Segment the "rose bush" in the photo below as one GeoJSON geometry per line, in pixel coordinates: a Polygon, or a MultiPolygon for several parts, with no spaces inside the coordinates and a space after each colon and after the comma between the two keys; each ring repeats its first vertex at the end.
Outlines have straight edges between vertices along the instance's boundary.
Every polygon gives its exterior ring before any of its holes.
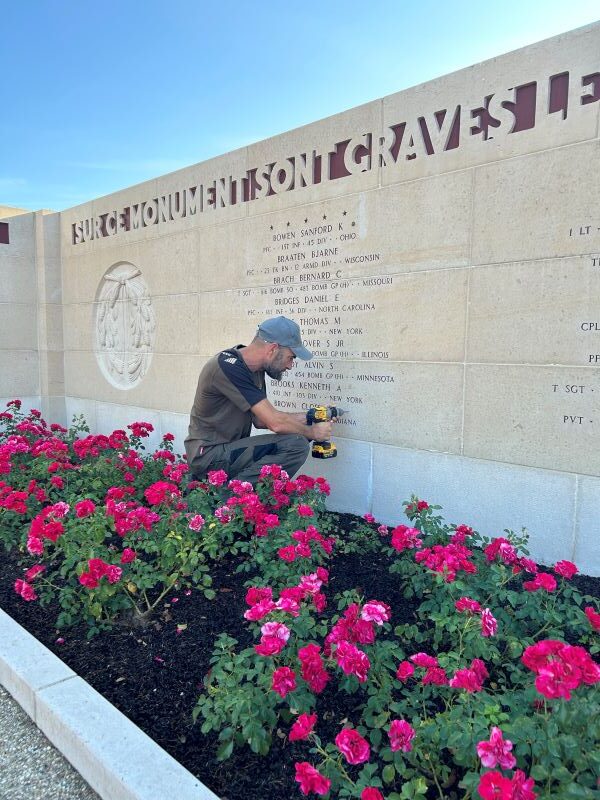
{"type": "Polygon", "coordinates": [[[80,419],[69,430],[45,423],[38,411],[23,415],[16,400],[0,416],[0,543],[22,560],[13,588],[24,600],[59,607],[58,628],[84,620],[92,635],[117,622],[144,622],[174,587],[198,587],[212,599],[210,568],[213,561],[233,555],[247,579],[245,620],[251,642],[246,648],[224,633],[216,641],[211,668],[193,714],[204,732],[217,731],[221,760],[242,746],[267,756],[273,736],[289,738],[291,768],[301,793],[377,800],[422,797],[457,798],[594,798],[598,792],[600,716],[598,651],[599,608],[591,597],[583,597],[570,582],[578,568],[568,560],[543,569],[528,558],[526,533],[507,531],[490,541],[464,525],[447,525],[436,507],[414,497],[405,503],[408,523],[391,528],[368,516],[341,538],[325,510],[327,481],[301,476],[292,480],[277,466],[265,467],[256,487],[214,471],[201,483],[188,481],[187,466],[175,453],[168,433],[154,453],[144,452],[151,426],[141,421],[107,436],[91,435],[80,419]],[[328,581],[339,552],[358,552],[387,559],[391,574],[416,608],[413,619],[398,621],[384,597],[363,596],[358,590],[331,595],[328,581]],[[338,724],[322,715],[322,698],[334,692],[347,699],[348,715],[338,724]]]}
{"type": "MultiPolygon", "coordinates": [[[[224,635],[217,640],[212,667],[194,713],[202,722],[202,731],[218,730],[223,760],[239,745],[267,755],[273,735],[287,735],[293,744],[297,779],[301,793],[395,800],[414,797],[547,798],[596,797],[599,768],[600,706],[598,699],[600,668],[592,656],[598,652],[594,608],[569,582],[577,567],[561,561],[546,573],[527,557],[525,532],[485,540],[466,525],[446,525],[436,508],[414,498],[405,504],[410,523],[389,530],[371,518],[353,535],[352,549],[384,550],[408,597],[420,599],[414,621],[395,626],[384,598],[365,598],[351,591],[328,599],[326,560],[318,547],[302,560],[305,574],[299,577],[295,559],[274,555],[274,542],[259,541],[257,563],[268,567],[249,582],[245,616],[257,644],[238,650],[236,640],[224,635]],[[353,720],[334,735],[319,714],[319,696],[332,689],[353,696],[353,720]],[[262,647],[269,622],[285,627],[285,634],[274,647],[262,647]],[[333,600],[337,612],[329,616],[325,605],[333,600]]],[[[317,514],[310,521],[317,532],[320,520],[317,514]]]]}

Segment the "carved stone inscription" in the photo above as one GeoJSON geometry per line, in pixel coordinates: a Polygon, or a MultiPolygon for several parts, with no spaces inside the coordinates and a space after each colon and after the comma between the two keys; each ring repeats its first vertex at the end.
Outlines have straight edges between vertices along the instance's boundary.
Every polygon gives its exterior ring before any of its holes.
{"type": "Polygon", "coordinates": [[[95,324],[96,358],[104,376],[115,388],[130,389],[138,385],[146,373],[151,362],[155,330],[155,316],[148,290],[140,270],[131,263],[120,262],[109,269],[102,280],[96,296],[97,301],[95,324]]]}
{"type": "MultiPolygon", "coordinates": [[[[314,361],[299,364],[286,380],[272,386],[271,394],[275,405],[285,409],[299,405],[305,408],[315,403],[329,402],[341,405],[362,405],[364,400],[361,383],[395,384],[395,376],[386,369],[385,362],[393,357],[383,335],[378,335],[378,322],[383,318],[384,289],[393,290],[394,276],[390,275],[348,279],[349,265],[363,264],[376,270],[383,254],[378,251],[356,252],[347,245],[358,241],[357,222],[344,210],[338,215],[323,214],[317,219],[305,216],[299,224],[288,219],[281,228],[271,224],[265,234],[261,263],[247,269],[247,276],[264,276],[265,286],[240,291],[247,302],[246,314],[259,320],[268,316],[284,315],[296,319],[303,333],[305,344],[313,353],[314,361]],[[349,369],[349,362],[365,359],[380,362],[375,369],[370,365],[363,374],[349,369]]],[[[345,418],[345,428],[356,426],[356,420],[345,418]]]]}
{"type": "Polygon", "coordinates": [[[578,447],[571,453],[569,443],[575,431],[600,427],[600,317],[594,314],[600,256],[567,256],[559,261],[519,262],[502,267],[455,266],[409,271],[389,255],[390,240],[372,236],[358,205],[332,202],[304,212],[273,216],[256,224],[252,258],[246,262],[245,277],[253,286],[224,292],[223,300],[235,308],[232,319],[246,318],[257,323],[269,316],[284,315],[296,319],[314,359],[297,365],[281,382],[272,382],[269,393],[274,405],[284,410],[304,409],[316,403],[335,403],[351,411],[336,428],[339,436],[561,469],[594,472],[597,464],[578,447]],[[589,286],[589,298],[584,304],[579,286],[589,286]],[[467,405],[463,421],[464,388],[467,405]],[[549,335],[539,335],[548,325],[549,335]],[[493,405],[494,415],[485,416],[493,405]]]}

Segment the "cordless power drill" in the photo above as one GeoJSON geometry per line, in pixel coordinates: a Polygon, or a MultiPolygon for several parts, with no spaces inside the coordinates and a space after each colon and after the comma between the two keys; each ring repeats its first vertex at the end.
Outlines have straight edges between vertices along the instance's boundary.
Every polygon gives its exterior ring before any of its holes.
{"type": "MultiPolygon", "coordinates": [[[[316,406],[308,409],[306,417],[308,426],[316,423],[328,421],[344,415],[346,411],[336,407],[330,406],[316,406]]],[[[315,458],[325,459],[332,458],[337,456],[337,448],[331,441],[312,441],[312,457],[315,458]]]]}

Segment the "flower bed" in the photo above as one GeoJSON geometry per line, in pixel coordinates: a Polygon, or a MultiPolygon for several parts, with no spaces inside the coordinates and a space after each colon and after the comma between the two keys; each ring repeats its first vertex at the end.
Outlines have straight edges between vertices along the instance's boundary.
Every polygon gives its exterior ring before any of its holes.
{"type": "MultiPolygon", "coordinates": [[[[158,741],[170,750],[212,747],[223,764],[198,775],[222,797],[251,797],[246,784],[239,795],[231,793],[232,774],[271,775],[256,796],[287,797],[294,782],[301,792],[369,800],[420,797],[544,798],[597,797],[600,670],[594,660],[600,616],[590,597],[583,597],[573,584],[574,565],[566,561],[542,570],[527,558],[525,537],[510,532],[489,542],[465,525],[447,526],[436,508],[414,498],[405,505],[409,523],[389,530],[369,518],[340,528],[324,510],[327,483],[307,478],[290,481],[275,468],[267,469],[256,489],[215,472],[206,484],[186,484],[186,465],[174,456],[168,436],[156,453],[145,455],[141,446],[149,427],[140,422],[108,437],[86,436],[81,423],[69,431],[44,424],[37,412],[24,418],[13,403],[4,415],[5,432],[0,439],[0,536],[11,564],[24,562],[11,581],[24,602],[18,618],[30,617],[34,628],[51,613],[61,635],[48,632],[39,638],[54,639],[55,652],[82,651],[89,658],[119,639],[124,650],[146,651],[139,681],[157,695],[181,676],[179,698],[169,700],[178,724],[148,719],[145,729],[159,727],[158,741]]],[[[114,693],[131,691],[135,668],[108,655],[114,693]]],[[[134,722],[147,716],[138,699],[134,722]]]]}

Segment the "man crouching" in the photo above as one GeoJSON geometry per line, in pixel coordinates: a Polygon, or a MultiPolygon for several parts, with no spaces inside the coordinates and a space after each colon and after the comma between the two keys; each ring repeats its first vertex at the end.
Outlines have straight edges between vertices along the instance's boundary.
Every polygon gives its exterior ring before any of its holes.
{"type": "Polygon", "coordinates": [[[324,441],[331,437],[331,421],[307,425],[306,414],[282,412],[274,407],[266,397],[265,374],[277,382],[292,367],[296,358],[310,360],[313,354],[303,346],[299,326],[293,320],[280,316],[268,319],[259,325],[255,337],[248,346],[237,345],[222,351],[208,361],[201,371],[191,413],[188,435],[184,443],[192,478],[201,479],[211,470],[224,470],[230,478],[256,483],[263,464],[278,464],[292,477],[305,462],[309,451],[309,440],[324,441]],[[269,429],[273,434],[250,436],[252,424],[256,428],[269,429]]]}

